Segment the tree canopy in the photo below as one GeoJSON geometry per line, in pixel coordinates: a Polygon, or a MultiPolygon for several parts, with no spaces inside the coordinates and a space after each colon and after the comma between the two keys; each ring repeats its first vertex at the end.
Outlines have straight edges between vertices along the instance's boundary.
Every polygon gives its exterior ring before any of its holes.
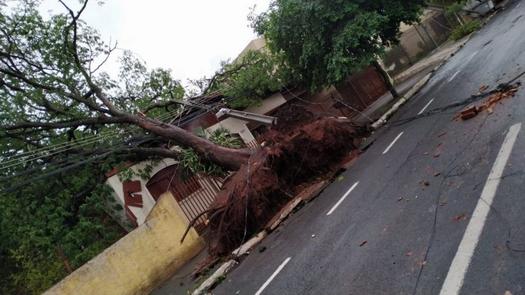
{"type": "Polygon", "coordinates": [[[63,2],[65,12],[45,19],[38,12],[39,0],[21,0],[8,5],[0,4],[0,127],[0,227],[0,294],[35,294],[43,291],[72,270],[84,263],[124,234],[125,230],[110,218],[114,210],[120,210],[108,188],[104,186],[105,173],[122,163],[170,157],[178,160],[182,153],[170,148],[170,142],[192,150],[201,158],[232,170],[240,166],[250,154],[246,149],[226,148],[182,129],[171,121],[180,113],[181,105],[193,107],[182,86],[166,69],[149,70],[143,62],[127,51],[120,56],[120,71],[118,77],[112,77],[102,70],[110,55],[114,53],[117,45],[104,42],[99,33],[81,20],[81,15],[89,2],[81,0],[77,8],[71,8],[63,2]]]}
{"type": "Polygon", "coordinates": [[[211,86],[211,90],[217,90],[231,99],[227,103],[231,108],[238,109],[242,109],[259,103],[269,95],[279,91],[288,84],[290,79],[287,75],[288,73],[281,63],[278,55],[273,54],[264,49],[258,51],[250,50],[233,62],[224,63],[221,69],[214,78],[211,86]]]}
{"type": "Polygon", "coordinates": [[[269,10],[254,19],[253,24],[256,31],[265,37],[272,52],[283,56],[284,63],[288,66],[296,83],[312,90],[317,90],[324,87],[337,84],[353,73],[377,60],[384,52],[386,47],[397,41],[401,22],[409,24],[418,21],[422,6],[426,2],[422,0],[341,0],[330,1],[316,0],[274,0],[271,5],[269,10]]]}

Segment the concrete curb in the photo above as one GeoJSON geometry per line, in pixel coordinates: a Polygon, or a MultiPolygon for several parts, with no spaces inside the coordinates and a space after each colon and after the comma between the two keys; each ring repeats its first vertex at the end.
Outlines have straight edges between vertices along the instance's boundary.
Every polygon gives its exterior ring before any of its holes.
{"type": "Polygon", "coordinates": [[[192,293],[192,295],[197,295],[206,294],[206,292],[224,277],[238,262],[234,260],[230,260],[225,263],[212,275],[205,281],[195,290],[192,293]]]}
{"type": "Polygon", "coordinates": [[[433,75],[434,71],[428,74],[422,79],[413,86],[407,94],[400,99],[385,113],[375,122],[370,127],[375,130],[381,127],[386,124],[388,119],[396,112],[398,111],[401,106],[402,106],[412,97],[420,90],[424,87],[433,75]]]}
{"type": "Polygon", "coordinates": [[[309,202],[321,193],[331,182],[326,180],[317,183],[307,188],[305,193],[300,193],[285,206],[268,224],[265,229],[232,252],[233,259],[230,260],[221,265],[217,270],[192,293],[192,295],[198,295],[207,294],[208,290],[214,286],[238,264],[237,260],[243,256],[248,255],[250,251],[267,237],[269,233],[276,229],[282,222],[288,218],[291,214],[300,204],[309,202]]]}
{"type": "Polygon", "coordinates": [[[458,53],[470,40],[476,33],[476,31],[467,37],[465,41],[460,45],[447,57],[437,65],[434,69],[411,88],[409,92],[405,95],[397,102],[375,122],[370,126],[374,130],[378,129],[387,123],[389,118],[394,114],[407,102],[424,87],[433,76],[436,71],[440,69],[447,61],[458,53]]]}

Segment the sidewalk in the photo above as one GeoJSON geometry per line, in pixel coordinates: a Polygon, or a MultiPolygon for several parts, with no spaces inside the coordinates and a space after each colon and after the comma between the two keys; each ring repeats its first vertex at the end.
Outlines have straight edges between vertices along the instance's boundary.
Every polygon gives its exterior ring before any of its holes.
{"type": "MultiPolygon", "coordinates": [[[[193,275],[196,269],[205,262],[209,255],[206,248],[200,253],[190,261],[168,280],[151,293],[153,295],[168,295],[189,294],[201,284],[207,277],[205,274],[201,277],[196,279],[193,278],[193,275]]],[[[210,271],[213,272],[214,268],[210,271]]]]}
{"type": "Polygon", "coordinates": [[[465,39],[462,39],[456,42],[454,41],[448,41],[433,51],[425,58],[419,61],[406,70],[396,76],[393,80],[397,83],[401,83],[422,72],[438,65],[444,60],[449,57],[452,53],[456,52],[459,47],[463,45],[465,39]]]}
{"type": "MultiPolygon", "coordinates": [[[[456,42],[450,41],[445,43],[434,51],[428,56],[418,62],[408,69],[398,75],[394,78],[396,90],[397,90],[401,97],[408,93],[413,86],[430,73],[439,65],[446,60],[460,48],[463,46],[468,37],[466,37],[456,42]]],[[[381,117],[381,115],[393,105],[396,102],[391,93],[387,92],[365,110],[353,118],[354,121],[359,124],[369,124],[381,117]]]]}

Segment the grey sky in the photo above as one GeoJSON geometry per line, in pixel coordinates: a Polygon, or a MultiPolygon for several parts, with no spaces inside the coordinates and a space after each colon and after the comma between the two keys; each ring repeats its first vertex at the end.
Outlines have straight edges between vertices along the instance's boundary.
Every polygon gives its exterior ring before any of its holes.
{"type": "MultiPolygon", "coordinates": [[[[100,31],[102,36],[108,40],[118,41],[118,48],[131,50],[146,62],[149,67],[162,67],[172,69],[175,77],[183,81],[189,78],[193,79],[212,74],[218,69],[220,61],[230,58],[234,58],[256,36],[248,26],[247,16],[250,12],[250,8],[256,5],[256,11],[264,11],[268,6],[271,0],[126,0],[108,0],[101,6],[92,0],[85,13],[83,19],[100,31]]],[[[43,13],[63,11],[56,0],[44,0],[42,7],[43,13]]],[[[66,0],[74,7],[78,7],[78,0],[66,0]]]]}

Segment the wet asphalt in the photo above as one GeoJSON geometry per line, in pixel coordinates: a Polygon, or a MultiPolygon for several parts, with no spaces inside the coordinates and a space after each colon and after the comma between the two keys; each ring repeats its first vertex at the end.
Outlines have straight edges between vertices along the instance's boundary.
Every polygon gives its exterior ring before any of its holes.
{"type": "MultiPolygon", "coordinates": [[[[525,86],[513,97],[496,106],[492,114],[483,113],[468,121],[454,120],[461,106],[432,113],[437,109],[459,102],[478,92],[481,85],[494,87],[525,71],[525,1],[514,1],[499,13],[435,74],[428,84],[391,119],[390,124],[377,132],[372,146],[359,158],[355,164],[317,198],[288,219],[279,229],[264,240],[212,293],[217,294],[297,294],[439,294],[495,160],[511,125],[525,122],[525,86]],[[338,202],[356,182],[360,182],[343,201],[338,202]],[[425,107],[427,116],[414,118],[425,107]],[[331,215],[326,214],[340,202],[331,215]]],[[[525,174],[525,125],[512,151],[459,294],[525,294],[525,174]]]]}

